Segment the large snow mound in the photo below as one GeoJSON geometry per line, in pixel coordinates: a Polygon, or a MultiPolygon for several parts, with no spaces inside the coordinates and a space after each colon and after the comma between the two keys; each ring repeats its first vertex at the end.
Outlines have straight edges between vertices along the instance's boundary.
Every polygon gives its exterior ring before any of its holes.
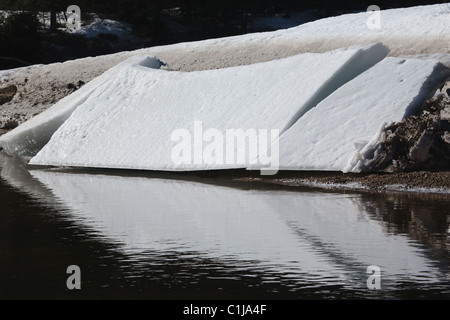
{"type": "Polygon", "coordinates": [[[352,14],[345,14],[340,16],[317,20],[288,30],[285,37],[292,37],[293,33],[298,37],[315,37],[320,36],[328,38],[343,37],[351,36],[362,37],[378,35],[394,37],[399,36],[432,36],[449,35],[450,31],[450,25],[448,21],[450,13],[448,5],[444,4],[420,6],[406,8],[390,9],[386,10],[381,7],[382,10],[378,12],[371,11],[352,14]]]}
{"type": "Polygon", "coordinates": [[[294,170],[364,171],[363,163],[370,160],[374,142],[377,141],[385,125],[397,122],[417,111],[433,91],[437,87],[450,75],[448,69],[436,61],[408,60],[397,58],[386,58],[375,66],[340,88],[323,101],[315,108],[308,112],[280,137],[280,168],[294,170]]]}
{"type": "Polygon", "coordinates": [[[378,42],[382,42],[391,49],[390,56],[397,56],[421,54],[450,53],[448,44],[450,40],[450,13],[447,5],[443,4],[432,5],[393,9],[386,9],[382,7],[380,12],[363,12],[326,18],[306,23],[292,28],[270,32],[254,33],[237,36],[178,44],[155,48],[159,53],[168,54],[166,60],[170,60],[173,56],[169,51],[184,51],[188,54],[179,62],[175,61],[171,64],[176,68],[190,68],[182,61],[191,57],[198,60],[197,64],[204,68],[221,67],[230,63],[225,55],[234,55],[237,60],[243,60],[245,64],[267,56],[273,58],[307,52],[324,52],[347,46],[378,42]]]}
{"type": "Polygon", "coordinates": [[[70,95],[64,98],[47,110],[26,122],[11,132],[5,135],[0,137],[0,144],[9,155],[30,158],[37,154],[49,140],[53,134],[71,115],[74,110],[87,101],[90,101],[90,97],[99,86],[107,83],[112,79],[116,78],[118,73],[124,68],[135,65],[150,68],[159,68],[162,64],[154,57],[148,57],[144,59],[141,57],[131,57],[108,70],[104,73],[70,95]]]}
{"type": "Polygon", "coordinates": [[[165,68],[178,71],[189,71],[210,70],[273,60],[308,52],[320,53],[348,46],[382,42],[391,49],[389,56],[404,57],[415,56],[422,59],[435,58],[450,67],[450,13],[447,6],[443,4],[380,11],[381,22],[380,29],[369,29],[365,23],[371,19],[371,14],[365,12],[334,17],[319,20],[286,30],[260,33],[253,33],[245,35],[146,48],[134,51],[125,51],[113,54],[80,59],[47,65],[36,65],[24,68],[0,71],[0,86],[14,84],[19,87],[19,92],[12,101],[2,105],[0,116],[1,125],[13,119],[20,124],[50,107],[69,93],[66,86],[70,83],[76,83],[81,80],[86,83],[98,76],[113,66],[134,55],[155,55],[166,64],[165,68]]]}
{"type": "MultiPolygon", "coordinates": [[[[203,162],[203,149],[194,148],[190,163],[173,163],[172,152],[177,143],[171,140],[173,133],[180,129],[196,135],[195,123],[201,122],[204,130],[213,129],[225,133],[227,129],[243,130],[276,129],[283,132],[296,122],[300,117],[337,89],[383,59],[389,51],[382,43],[348,48],[320,54],[304,54],[274,61],[230,68],[186,73],[151,69],[135,63],[127,63],[111,77],[96,86],[83,101],[77,100],[76,109],[62,126],[55,132],[50,141],[29,163],[36,165],[49,165],[179,171],[236,168],[245,168],[248,163],[237,163],[203,162]]],[[[246,154],[246,144],[236,144],[232,141],[226,141],[227,147],[234,148],[234,155],[246,154]]],[[[17,140],[17,144],[22,146],[21,137],[13,133],[0,142],[17,140]]],[[[4,148],[15,151],[14,147],[4,148]]],[[[43,130],[38,122],[38,129],[43,130]]]]}

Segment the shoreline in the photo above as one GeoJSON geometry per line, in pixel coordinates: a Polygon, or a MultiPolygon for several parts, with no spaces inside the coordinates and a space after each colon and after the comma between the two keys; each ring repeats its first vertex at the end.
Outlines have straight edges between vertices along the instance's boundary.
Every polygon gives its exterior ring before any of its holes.
{"type": "Polygon", "coordinates": [[[402,194],[450,199],[450,171],[419,171],[388,173],[384,172],[358,173],[347,173],[327,171],[279,171],[275,176],[261,176],[258,170],[253,171],[242,169],[199,171],[156,171],[75,167],[77,168],[28,166],[24,160],[10,157],[0,150],[0,156],[9,157],[14,162],[20,163],[30,170],[48,170],[76,174],[108,175],[126,177],[136,177],[154,179],[185,180],[208,184],[220,185],[243,189],[282,190],[300,191],[305,189],[312,190],[318,190],[322,192],[358,192],[381,194],[402,194]]]}
{"type": "Polygon", "coordinates": [[[235,181],[248,182],[258,182],[263,184],[272,185],[284,186],[296,188],[308,188],[332,191],[351,191],[375,193],[401,193],[429,195],[438,195],[450,198],[450,171],[437,172],[427,171],[402,172],[398,173],[352,173],[330,172],[304,172],[280,172],[280,175],[271,178],[265,177],[248,177],[234,178],[235,181]]]}

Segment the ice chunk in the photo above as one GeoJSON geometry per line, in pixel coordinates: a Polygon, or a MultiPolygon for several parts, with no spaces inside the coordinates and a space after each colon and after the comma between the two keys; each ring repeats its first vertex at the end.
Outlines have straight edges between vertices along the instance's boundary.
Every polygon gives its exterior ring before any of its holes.
{"type": "Polygon", "coordinates": [[[445,79],[449,74],[449,70],[436,61],[426,61],[413,59],[407,60],[396,58],[387,58],[340,88],[301,118],[287,131],[280,138],[280,169],[296,170],[363,171],[361,163],[370,156],[370,149],[373,148],[371,141],[377,141],[384,124],[401,121],[405,117],[414,113],[445,79]]]}
{"type": "MultiPolygon", "coordinates": [[[[225,134],[227,130],[276,129],[283,132],[306,112],[342,85],[383,59],[389,51],[383,44],[377,44],[348,48],[320,54],[304,54],[278,60],[246,66],[186,73],[151,69],[129,64],[105,83],[100,84],[57,131],[49,142],[30,163],[36,165],[52,165],[159,170],[202,170],[246,167],[246,163],[212,162],[203,162],[203,149],[193,148],[191,162],[173,163],[172,152],[177,143],[171,140],[173,133],[183,129],[194,140],[196,123],[201,123],[204,130],[213,129],[225,134]]],[[[245,144],[236,144],[233,154],[246,154],[245,144]]]]}
{"type": "Polygon", "coordinates": [[[81,88],[70,95],[62,99],[52,107],[44,112],[26,122],[22,125],[7,134],[0,137],[0,144],[9,155],[18,156],[26,158],[30,158],[37,154],[50,139],[53,134],[70,116],[74,110],[87,101],[89,101],[90,96],[100,85],[105,84],[116,77],[120,71],[129,66],[138,66],[150,68],[159,68],[161,64],[155,57],[145,57],[140,56],[136,57],[132,57],[110,69],[81,88]]]}

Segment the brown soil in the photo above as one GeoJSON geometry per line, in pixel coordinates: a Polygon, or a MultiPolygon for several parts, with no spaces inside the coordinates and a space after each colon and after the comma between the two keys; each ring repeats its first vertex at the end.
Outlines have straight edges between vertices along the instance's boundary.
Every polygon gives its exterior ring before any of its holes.
{"type": "Polygon", "coordinates": [[[450,171],[442,171],[438,172],[424,171],[393,173],[376,173],[364,174],[333,172],[299,172],[285,171],[271,177],[263,177],[256,173],[232,177],[233,181],[260,182],[266,184],[271,184],[302,187],[307,186],[311,186],[330,189],[355,189],[375,192],[398,191],[408,191],[415,190],[430,193],[437,192],[441,193],[446,192],[450,192],[450,171]]]}
{"type": "Polygon", "coordinates": [[[425,103],[420,114],[411,116],[398,123],[393,123],[386,128],[384,134],[382,135],[368,167],[368,171],[377,172],[402,172],[426,170],[430,170],[434,171],[439,170],[450,170],[450,98],[444,93],[440,93],[437,97],[430,100],[425,103]]]}
{"type": "Polygon", "coordinates": [[[0,88],[0,105],[11,101],[17,92],[17,87],[14,85],[10,85],[3,88],[0,88]]]}

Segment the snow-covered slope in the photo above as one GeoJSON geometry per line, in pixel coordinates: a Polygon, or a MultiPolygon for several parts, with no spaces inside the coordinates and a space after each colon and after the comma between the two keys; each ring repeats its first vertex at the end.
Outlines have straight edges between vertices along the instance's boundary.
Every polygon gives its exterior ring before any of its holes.
{"type": "MultiPolygon", "coordinates": [[[[349,14],[312,21],[292,28],[270,32],[254,33],[244,35],[179,44],[154,48],[161,53],[167,49],[204,51],[214,51],[226,50],[227,54],[246,49],[248,55],[249,47],[259,51],[263,47],[269,46],[271,51],[282,45],[284,50],[300,52],[323,52],[347,46],[377,42],[382,42],[390,47],[392,55],[407,54],[436,53],[450,53],[449,43],[450,39],[450,11],[445,4],[430,5],[405,8],[381,10],[379,14],[379,21],[373,12],[365,12],[349,14]],[[372,23],[380,21],[380,24],[372,23]]],[[[211,60],[217,59],[213,56],[211,60]]]]}
{"type": "Polygon", "coordinates": [[[280,168],[294,170],[360,171],[364,169],[361,164],[370,159],[371,140],[378,138],[382,131],[384,125],[400,121],[405,117],[410,115],[420,107],[432,91],[450,75],[449,71],[436,61],[408,60],[397,58],[386,58],[386,59],[340,88],[323,101],[315,108],[308,112],[280,137],[280,168]]]}
{"type": "Polygon", "coordinates": [[[141,57],[132,57],[127,60],[113,67],[103,74],[90,82],[79,90],[64,98],[49,109],[28,121],[8,134],[0,137],[0,144],[9,155],[24,157],[25,158],[35,156],[50,139],[53,134],[70,116],[75,109],[87,101],[92,94],[100,85],[104,85],[112,79],[116,78],[118,72],[129,66],[139,65],[148,68],[159,68],[161,64],[155,57],[148,57],[144,59],[141,57]]]}
{"type": "MultiPolygon", "coordinates": [[[[30,164],[160,170],[200,170],[234,168],[245,168],[247,163],[225,163],[202,161],[204,149],[195,149],[190,159],[201,159],[200,163],[194,160],[189,163],[173,163],[172,152],[177,143],[171,141],[172,133],[182,128],[195,136],[194,122],[201,122],[205,131],[209,129],[218,130],[225,135],[226,130],[277,129],[282,133],[306,112],[337,89],[384,58],[389,50],[381,44],[366,46],[346,49],[320,54],[305,54],[270,62],[238,67],[189,73],[171,72],[147,68],[134,64],[127,64],[110,80],[98,86],[57,131],[46,146],[31,160],[30,164]]],[[[236,143],[233,154],[246,154],[246,144],[236,143]]],[[[15,133],[11,132],[5,139],[14,140],[15,133]]]]}
{"type": "Polygon", "coordinates": [[[324,19],[305,24],[291,29],[272,32],[256,33],[239,36],[154,47],[96,57],[91,57],[48,65],[38,65],[12,70],[0,71],[0,86],[14,84],[19,88],[18,94],[12,101],[1,106],[0,126],[12,119],[20,124],[47,109],[71,91],[66,89],[68,84],[74,84],[81,80],[87,83],[113,66],[134,55],[153,55],[167,64],[165,68],[178,71],[192,71],[207,70],[263,62],[309,52],[319,53],[354,45],[382,42],[390,48],[390,56],[416,56],[426,60],[431,56],[450,67],[450,13],[443,4],[381,11],[381,29],[370,30],[365,24],[370,15],[365,12],[324,19]]]}
{"type": "MultiPolygon", "coordinates": [[[[314,75],[323,73],[324,64],[303,71],[302,77],[288,79],[280,76],[277,82],[274,76],[265,70],[252,79],[243,77],[242,87],[229,85],[220,87],[225,90],[235,88],[245,98],[239,99],[239,95],[223,96],[223,100],[212,99],[214,93],[210,88],[221,83],[212,76],[214,71],[208,71],[213,79],[205,84],[200,81],[194,86],[185,74],[167,76],[178,92],[165,88],[165,93],[172,104],[169,109],[165,108],[166,100],[161,90],[155,94],[139,91],[146,88],[132,73],[138,70],[143,74],[166,74],[161,71],[153,72],[147,68],[127,66],[128,61],[92,82],[74,94],[62,100],[47,112],[22,125],[11,133],[0,138],[0,143],[9,154],[32,157],[46,144],[54,132],[68,119],[66,132],[58,131],[54,141],[33,162],[39,163],[93,166],[103,164],[129,168],[148,168],[170,170],[211,169],[218,167],[184,167],[167,165],[161,152],[169,156],[172,144],[166,140],[169,129],[164,133],[152,133],[152,143],[134,138],[150,133],[151,129],[143,123],[137,114],[152,118],[146,123],[154,128],[164,128],[163,116],[169,118],[177,114],[174,128],[191,130],[194,120],[203,122],[205,130],[209,128],[225,129],[268,128],[287,129],[311,107],[337,88],[338,82],[344,83],[350,79],[338,79],[346,72],[338,72],[328,81],[314,75]],[[125,102],[131,105],[156,98],[162,103],[152,114],[143,105],[127,109],[109,105],[112,101],[125,102]],[[197,113],[181,108],[181,114],[189,114],[190,119],[168,110],[179,102],[186,107],[192,100],[212,103],[199,106],[197,113]],[[150,153],[148,159],[138,161],[128,153],[134,140],[140,154],[150,153]],[[311,88],[316,85],[317,93],[300,91],[295,96],[298,110],[294,112],[294,85],[311,88]],[[252,99],[243,92],[254,85],[261,94],[258,99],[252,99]],[[237,110],[245,104],[251,107],[235,121],[228,120],[238,115],[237,110]],[[216,106],[232,106],[225,114],[216,113],[216,106]],[[124,74],[131,71],[129,80],[118,80],[119,69],[124,74]],[[159,162],[148,164],[151,157],[159,157],[159,162]],[[118,147],[123,153],[119,158],[113,150],[118,147]],[[108,115],[110,124],[101,111],[112,110],[108,115]],[[263,112],[254,106],[264,101],[263,112]],[[282,90],[274,94],[275,81],[282,90]],[[86,123],[88,113],[97,115],[86,123]],[[284,90],[289,91],[290,100],[283,96],[284,90]],[[208,114],[207,118],[196,117],[203,112],[208,114]],[[132,83],[138,83],[135,87],[125,90],[132,83]],[[71,113],[81,105],[79,112],[71,113]],[[97,152],[87,152],[98,147],[97,152]],[[101,151],[102,157],[95,159],[101,151]],[[114,90],[113,83],[118,87],[114,90]]],[[[26,87],[38,79],[40,89],[44,78],[48,81],[48,74],[60,74],[64,84],[69,74],[77,81],[87,74],[92,78],[118,62],[136,54],[154,55],[168,64],[165,68],[186,71],[213,69],[271,60],[304,52],[321,52],[350,45],[383,41],[391,50],[390,55],[419,55],[423,60],[432,56],[450,64],[450,13],[445,5],[432,5],[380,11],[380,28],[369,28],[367,24],[372,14],[364,12],[319,20],[286,30],[150,48],[102,57],[82,59],[65,63],[0,73],[0,79],[11,82],[20,74],[26,87]]],[[[404,110],[415,107],[439,81],[433,75],[427,80],[427,74],[404,69],[405,74],[411,82],[392,82],[388,76],[371,77],[369,73],[365,81],[371,85],[356,85],[345,90],[361,90],[370,96],[369,102],[377,100],[370,95],[388,96],[398,100],[404,110]],[[408,94],[394,94],[387,83],[395,87],[412,89],[408,94]],[[422,90],[419,95],[414,94],[423,83],[429,91],[422,90]]],[[[369,142],[379,134],[381,125],[401,118],[401,109],[390,112],[378,103],[381,109],[373,114],[384,119],[370,122],[366,131],[358,131],[361,136],[355,139],[356,134],[346,133],[347,138],[339,141],[347,146],[342,151],[354,152],[346,157],[337,151],[333,159],[327,158],[329,170],[362,170],[365,164],[357,159],[369,159],[374,146],[369,142]]],[[[365,109],[357,116],[349,113],[360,105],[366,106],[366,102],[353,101],[354,92],[344,100],[355,104],[354,109],[342,108],[353,121],[365,121],[370,117],[364,117],[365,109]]],[[[331,123],[335,133],[347,127],[333,123],[332,113],[317,115],[331,123]]],[[[290,156],[279,159],[288,167],[294,166],[296,154],[289,152],[290,156]]],[[[12,115],[17,112],[17,100],[1,107],[12,115]]],[[[349,62],[345,68],[348,73],[362,69],[349,62]]],[[[28,106],[36,104],[24,102],[30,116],[38,111],[28,106]]],[[[46,95],[52,95],[55,84],[49,82],[46,95]]],[[[323,169],[325,158],[320,157],[316,167],[323,169]]],[[[310,161],[322,150],[319,146],[315,153],[308,154],[310,161]]],[[[27,97],[40,90],[27,90],[27,97]]],[[[62,80],[55,75],[55,83],[62,80]]],[[[414,64],[407,60],[405,66],[414,64]]],[[[156,68],[160,64],[154,59],[156,68]]],[[[274,74],[282,74],[278,69],[274,74]]]]}
{"type": "Polygon", "coordinates": [[[441,53],[450,53],[450,14],[449,7],[444,4],[429,5],[386,10],[382,7],[379,13],[379,21],[373,12],[365,12],[349,14],[312,21],[289,29],[209,40],[196,42],[177,44],[173,46],[155,48],[161,53],[168,49],[183,50],[194,53],[209,51],[211,57],[202,57],[204,61],[210,63],[214,62],[219,63],[217,56],[221,53],[243,55],[245,51],[249,60],[252,55],[262,54],[281,57],[287,52],[291,54],[306,52],[323,52],[352,45],[382,42],[391,49],[390,55],[396,56],[405,55],[441,53]],[[380,24],[372,23],[380,21],[380,24]]]}
{"type": "Polygon", "coordinates": [[[314,21],[286,31],[286,38],[295,33],[297,37],[309,37],[311,38],[319,36],[328,37],[344,37],[348,36],[365,37],[373,35],[398,36],[431,36],[448,35],[450,31],[450,25],[448,22],[450,11],[449,6],[445,4],[438,4],[434,5],[422,6],[384,10],[381,6],[379,13],[379,20],[377,21],[377,15],[373,11],[351,14],[346,14],[339,16],[314,21]],[[381,22],[378,26],[376,22],[381,22]]]}

